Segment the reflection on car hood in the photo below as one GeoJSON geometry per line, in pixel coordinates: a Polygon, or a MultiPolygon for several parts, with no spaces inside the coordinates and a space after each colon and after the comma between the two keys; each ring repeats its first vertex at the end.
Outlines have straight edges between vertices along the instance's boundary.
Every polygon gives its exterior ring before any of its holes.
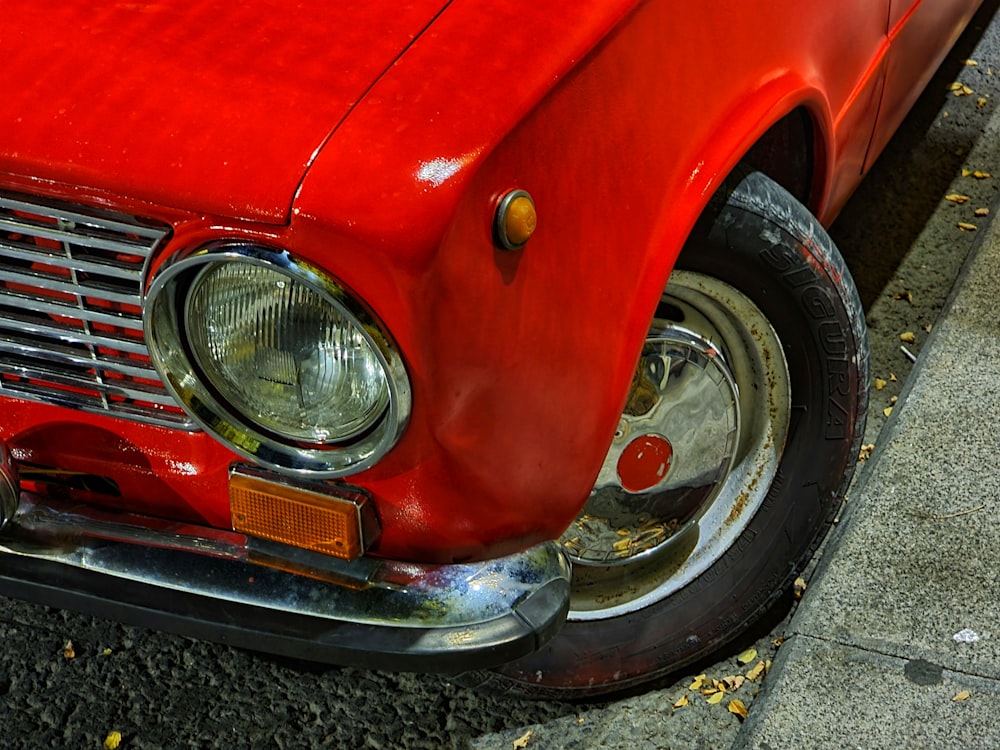
{"type": "Polygon", "coordinates": [[[359,0],[284,2],[280,0],[163,0],[159,2],[86,3],[28,0],[5,4],[0,43],[5,58],[0,71],[0,171],[115,193],[185,209],[283,222],[305,170],[324,140],[376,79],[435,17],[446,0],[415,0],[398,4],[359,0]]]}

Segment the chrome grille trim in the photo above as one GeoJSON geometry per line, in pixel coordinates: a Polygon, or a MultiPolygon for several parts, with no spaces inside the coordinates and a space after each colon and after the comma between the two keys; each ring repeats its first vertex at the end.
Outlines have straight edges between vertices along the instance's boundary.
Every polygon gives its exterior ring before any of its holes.
{"type": "Polygon", "coordinates": [[[143,334],[141,309],[145,268],[153,252],[170,234],[169,226],[125,215],[8,193],[0,193],[0,394],[157,425],[197,429],[163,385],[150,360],[143,334]]]}

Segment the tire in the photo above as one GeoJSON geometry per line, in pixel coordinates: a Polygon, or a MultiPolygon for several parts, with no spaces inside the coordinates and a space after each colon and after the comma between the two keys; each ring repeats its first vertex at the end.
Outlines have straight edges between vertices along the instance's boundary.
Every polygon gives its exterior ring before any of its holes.
{"type": "MultiPolygon", "coordinates": [[[[856,462],[864,426],[869,378],[866,328],[861,303],[844,261],[824,229],[800,203],[762,173],[749,173],[722,190],[680,257],[650,331],[646,348],[668,364],[682,362],[701,385],[682,387],[682,407],[701,411],[714,403],[716,416],[688,420],[688,428],[704,433],[691,439],[673,434],[679,406],[655,429],[644,427],[665,451],[653,473],[621,471],[628,449],[611,450],[605,469],[618,467],[620,487],[613,496],[634,505],[637,488],[671,475],[689,453],[718,455],[701,474],[715,476],[693,502],[694,510],[675,524],[668,541],[655,541],[606,565],[595,562],[594,544],[580,544],[572,527],[562,538],[574,563],[574,600],[564,630],[537,652],[493,671],[462,675],[459,683],[535,697],[576,698],[614,692],[671,673],[719,648],[742,632],[783,593],[805,565],[837,511],[856,462]],[[724,447],[714,452],[700,448],[708,439],[724,447]]],[[[645,410],[652,399],[639,377],[623,419],[623,430],[636,399],[645,410]]],[[[633,542],[621,540],[599,549],[606,555],[633,542]]],[[[591,521],[595,493],[581,517],[591,521]]],[[[639,537],[626,527],[623,538],[639,537]]]]}

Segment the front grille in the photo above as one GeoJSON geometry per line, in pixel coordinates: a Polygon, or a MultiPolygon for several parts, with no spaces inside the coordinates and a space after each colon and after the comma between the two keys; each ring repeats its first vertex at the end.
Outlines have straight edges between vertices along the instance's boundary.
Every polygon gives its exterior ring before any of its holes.
{"type": "Polygon", "coordinates": [[[122,215],[0,192],[0,394],[150,423],[192,429],[192,422],[165,389],[150,360],[143,334],[141,309],[143,269],[154,248],[169,234],[170,227],[122,215]]]}

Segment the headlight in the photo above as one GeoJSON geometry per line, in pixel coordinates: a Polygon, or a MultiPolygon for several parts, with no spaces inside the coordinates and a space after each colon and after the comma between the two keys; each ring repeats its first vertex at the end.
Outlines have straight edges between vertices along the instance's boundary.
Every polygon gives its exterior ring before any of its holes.
{"type": "Polygon", "coordinates": [[[387,334],[369,312],[332,279],[281,252],[253,246],[213,245],[165,265],[151,282],[144,315],[150,354],[165,383],[200,425],[238,452],[273,468],[336,475],[359,470],[377,460],[397,439],[409,410],[409,387],[401,361],[387,334]]]}

